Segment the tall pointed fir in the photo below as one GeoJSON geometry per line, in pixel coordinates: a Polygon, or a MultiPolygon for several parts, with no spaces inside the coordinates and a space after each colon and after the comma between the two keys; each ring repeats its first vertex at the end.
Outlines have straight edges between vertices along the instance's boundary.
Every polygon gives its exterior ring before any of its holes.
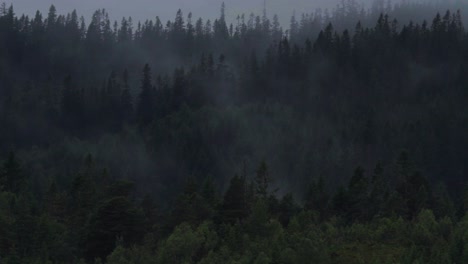
{"type": "Polygon", "coordinates": [[[143,70],[143,77],[141,83],[141,91],[139,97],[139,101],[137,109],[137,117],[140,125],[148,125],[152,120],[153,114],[152,85],[151,74],[151,70],[150,65],[146,64],[143,70]]]}

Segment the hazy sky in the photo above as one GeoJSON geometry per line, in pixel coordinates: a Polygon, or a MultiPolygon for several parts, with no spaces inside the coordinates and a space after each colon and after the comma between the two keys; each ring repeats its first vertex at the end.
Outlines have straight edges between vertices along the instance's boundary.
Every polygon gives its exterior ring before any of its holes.
{"type": "MultiPolygon", "coordinates": [[[[7,3],[13,3],[16,14],[21,14],[25,13],[30,15],[34,14],[36,10],[40,10],[43,14],[47,13],[48,8],[51,4],[55,5],[59,13],[64,13],[75,9],[82,15],[88,19],[94,10],[101,8],[105,8],[110,14],[112,19],[119,19],[124,16],[131,16],[135,20],[144,20],[148,18],[154,18],[158,16],[164,21],[174,18],[178,8],[181,8],[185,15],[192,11],[194,17],[212,18],[218,16],[222,0],[6,0],[7,3]]],[[[300,13],[307,12],[311,12],[319,7],[326,8],[333,8],[339,0],[267,0],[267,5],[270,15],[277,13],[280,17],[282,21],[288,21],[294,10],[300,13]]],[[[240,13],[244,13],[248,14],[252,12],[260,14],[263,6],[263,0],[240,0],[230,1],[224,0],[226,4],[229,18],[232,22],[235,16],[240,13]]]]}

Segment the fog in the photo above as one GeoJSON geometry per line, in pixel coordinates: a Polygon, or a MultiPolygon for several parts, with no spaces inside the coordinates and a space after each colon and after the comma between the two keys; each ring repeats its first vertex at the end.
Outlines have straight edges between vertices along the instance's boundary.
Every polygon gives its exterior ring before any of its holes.
{"type": "MultiPolygon", "coordinates": [[[[13,4],[17,14],[24,14],[33,15],[38,9],[45,15],[49,6],[54,3],[59,13],[64,13],[76,9],[78,13],[88,18],[96,9],[105,8],[110,14],[113,20],[120,20],[121,17],[130,16],[135,20],[154,19],[157,15],[164,21],[174,18],[177,10],[181,8],[185,15],[192,11],[194,17],[213,18],[218,16],[220,7],[223,1],[226,3],[228,17],[230,21],[233,21],[237,15],[243,13],[249,14],[252,12],[259,13],[263,10],[264,0],[238,0],[234,1],[218,0],[137,0],[132,1],[122,0],[14,0],[8,0],[8,4],[13,4]]],[[[291,15],[296,11],[297,13],[310,12],[318,8],[324,8],[333,9],[340,0],[268,0],[266,3],[269,14],[278,14],[283,24],[287,23],[291,15]]],[[[357,2],[371,2],[371,0],[357,2]]]]}

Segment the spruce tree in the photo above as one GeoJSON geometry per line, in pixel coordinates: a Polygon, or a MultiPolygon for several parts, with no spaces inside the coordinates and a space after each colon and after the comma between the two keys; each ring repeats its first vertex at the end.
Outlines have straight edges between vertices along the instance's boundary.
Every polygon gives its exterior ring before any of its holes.
{"type": "Polygon", "coordinates": [[[7,159],[3,164],[2,169],[0,172],[0,186],[3,186],[3,190],[15,193],[19,193],[23,188],[25,183],[25,179],[23,175],[19,161],[18,161],[14,152],[10,152],[7,159]]]}
{"type": "Polygon", "coordinates": [[[256,189],[256,193],[258,197],[262,199],[266,199],[268,196],[268,190],[270,182],[270,178],[268,168],[265,161],[262,161],[257,171],[256,177],[255,179],[256,189]]]}
{"type": "Polygon", "coordinates": [[[143,74],[141,82],[141,91],[139,97],[139,101],[137,111],[137,117],[139,121],[140,125],[147,125],[151,122],[154,115],[153,110],[152,85],[151,74],[151,70],[150,65],[146,64],[143,70],[143,74]]]}

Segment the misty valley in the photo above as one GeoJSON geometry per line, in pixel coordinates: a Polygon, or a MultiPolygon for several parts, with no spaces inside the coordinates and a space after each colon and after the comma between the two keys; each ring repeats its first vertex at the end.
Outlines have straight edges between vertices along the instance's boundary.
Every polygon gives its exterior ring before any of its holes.
{"type": "Polygon", "coordinates": [[[28,15],[6,3],[0,4],[0,263],[15,264],[143,264],[158,263],[283,264],[303,263],[362,264],[468,263],[468,30],[468,1],[373,1],[364,5],[355,0],[343,0],[335,8],[295,11],[287,25],[264,4],[263,12],[229,17],[227,9],[236,6],[235,1],[221,5],[215,19],[199,18],[178,9],[173,20],[163,21],[157,16],[141,22],[127,16],[114,22],[105,8],[91,14],[59,13],[53,4],[45,14],[28,15]]]}

